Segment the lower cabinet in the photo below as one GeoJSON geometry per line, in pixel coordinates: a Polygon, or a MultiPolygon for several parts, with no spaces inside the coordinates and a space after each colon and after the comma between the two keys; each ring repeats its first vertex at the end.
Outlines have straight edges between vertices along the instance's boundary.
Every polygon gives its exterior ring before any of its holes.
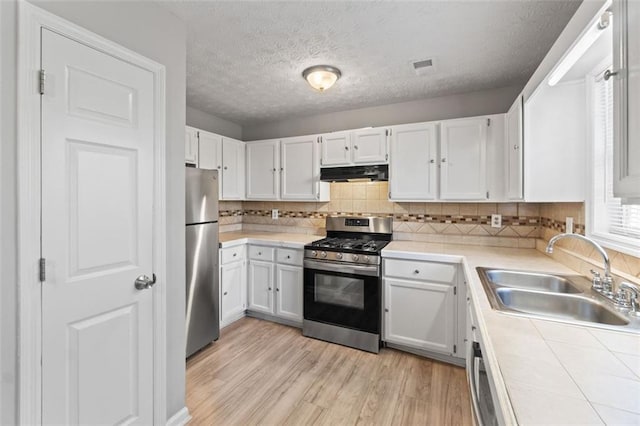
{"type": "Polygon", "coordinates": [[[457,296],[458,265],[453,264],[385,259],[384,294],[384,332],[383,339],[388,343],[401,345],[411,348],[457,356],[458,349],[456,344],[458,319],[457,296]]]}
{"type": "Polygon", "coordinates": [[[277,249],[275,256],[276,261],[255,260],[259,253],[264,254],[266,250],[260,250],[257,245],[249,248],[250,256],[248,271],[248,283],[249,297],[248,310],[273,316],[298,323],[302,322],[303,314],[303,279],[302,256],[301,250],[285,249],[277,249]],[[279,263],[281,260],[288,263],[279,263]]]}
{"type": "Polygon", "coordinates": [[[246,308],[246,287],[245,272],[246,270],[244,261],[237,261],[221,266],[220,272],[220,284],[221,288],[220,307],[220,316],[221,328],[243,316],[246,308]]]}

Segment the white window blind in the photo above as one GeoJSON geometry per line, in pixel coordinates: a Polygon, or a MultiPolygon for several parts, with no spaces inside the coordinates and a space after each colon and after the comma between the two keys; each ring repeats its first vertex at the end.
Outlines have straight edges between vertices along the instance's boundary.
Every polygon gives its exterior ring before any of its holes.
{"type": "Polygon", "coordinates": [[[640,205],[622,205],[620,199],[613,196],[613,90],[612,79],[606,80],[600,78],[595,82],[594,99],[594,181],[593,204],[595,233],[628,247],[633,250],[640,248],[640,205]]]}

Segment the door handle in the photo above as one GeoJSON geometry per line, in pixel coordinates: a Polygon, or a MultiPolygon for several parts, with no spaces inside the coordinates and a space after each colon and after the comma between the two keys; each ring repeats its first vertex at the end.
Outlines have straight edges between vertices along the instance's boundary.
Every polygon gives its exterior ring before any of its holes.
{"type": "Polygon", "coordinates": [[[152,273],[152,277],[151,280],[148,276],[144,275],[141,275],[137,277],[134,283],[137,290],[141,290],[150,289],[156,282],[156,275],[152,273]]]}

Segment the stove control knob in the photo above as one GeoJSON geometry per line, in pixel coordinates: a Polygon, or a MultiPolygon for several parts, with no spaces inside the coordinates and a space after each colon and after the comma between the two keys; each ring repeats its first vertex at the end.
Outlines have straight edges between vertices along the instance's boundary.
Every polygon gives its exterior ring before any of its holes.
{"type": "Polygon", "coordinates": [[[359,257],[357,254],[353,254],[352,257],[352,258],[354,261],[358,261],[359,257]]]}
{"type": "Polygon", "coordinates": [[[343,254],[341,253],[336,253],[336,257],[337,259],[341,259],[343,258],[343,254]]]}
{"type": "Polygon", "coordinates": [[[312,252],[311,250],[311,256],[316,257],[317,255],[317,251],[313,250],[312,252]]]}
{"type": "Polygon", "coordinates": [[[325,251],[321,251],[323,252],[320,252],[320,256],[324,258],[325,258],[327,257],[327,253],[325,251]]]}
{"type": "Polygon", "coordinates": [[[369,261],[369,256],[365,255],[363,258],[363,261],[366,263],[370,262],[369,261]]]}

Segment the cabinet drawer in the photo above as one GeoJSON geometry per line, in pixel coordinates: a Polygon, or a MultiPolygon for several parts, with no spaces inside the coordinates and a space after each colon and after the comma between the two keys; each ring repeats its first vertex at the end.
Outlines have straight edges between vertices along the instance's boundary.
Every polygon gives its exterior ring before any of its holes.
{"type": "Polygon", "coordinates": [[[303,250],[287,249],[283,249],[281,248],[276,250],[276,259],[277,263],[287,264],[299,266],[302,266],[303,262],[303,250]]]}
{"type": "Polygon", "coordinates": [[[254,260],[273,261],[274,259],[274,255],[275,249],[270,247],[260,246],[249,246],[249,258],[254,260]]]}
{"type": "Polygon", "coordinates": [[[223,265],[232,262],[244,259],[244,245],[240,246],[226,248],[221,250],[221,264],[223,265]]]}
{"type": "Polygon", "coordinates": [[[457,265],[453,264],[415,261],[392,259],[384,259],[384,275],[390,277],[394,277],[417,280],[423,281],[447,283],[454,283],[457,270],[457,265]]]}

